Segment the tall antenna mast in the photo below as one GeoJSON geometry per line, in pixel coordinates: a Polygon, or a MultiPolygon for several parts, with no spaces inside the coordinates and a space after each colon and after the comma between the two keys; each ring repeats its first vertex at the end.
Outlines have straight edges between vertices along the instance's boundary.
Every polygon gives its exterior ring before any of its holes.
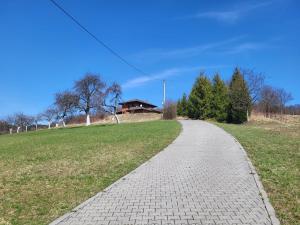
{"type": "Polygon", "coordinates": [[[166,87],[165,80],[163,80],[163,100],[162,105],[164,106],[165,105],[166,97],[166,87]]]}

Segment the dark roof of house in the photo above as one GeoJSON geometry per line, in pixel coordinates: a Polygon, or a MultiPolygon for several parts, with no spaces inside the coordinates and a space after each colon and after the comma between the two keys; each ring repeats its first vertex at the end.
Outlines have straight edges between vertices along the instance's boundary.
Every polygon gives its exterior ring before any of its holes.
{"type": "Polygon", "coordinates": [[[146,104],[153,107],[154,108],[158,107],[157,106],[150,103],[149,102],[138,99],[130,99],[132,100],[125,101],[121,103],[118,104],[122,105],[127,103],[138,102],[144,104],[146,104]]]}

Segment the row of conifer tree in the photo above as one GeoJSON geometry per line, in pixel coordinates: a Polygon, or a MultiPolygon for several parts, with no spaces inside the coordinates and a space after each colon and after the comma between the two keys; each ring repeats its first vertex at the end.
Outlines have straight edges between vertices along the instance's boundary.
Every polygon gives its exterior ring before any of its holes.
{"type": "Polygon", "coordinates": [[[249,113],[251,109],[251,99],[247,83],[240,70],[236,67],[230,81],[227,85],[221,78],[219,74],[216,74],[211,81],[203,72],[197,77],[195,82],[189,95],[184,94],[177,104],[177,114],[180,116],[186,116],[193,119],[214,119],[221,122],[240,123],[247,121],[249,113]]]}

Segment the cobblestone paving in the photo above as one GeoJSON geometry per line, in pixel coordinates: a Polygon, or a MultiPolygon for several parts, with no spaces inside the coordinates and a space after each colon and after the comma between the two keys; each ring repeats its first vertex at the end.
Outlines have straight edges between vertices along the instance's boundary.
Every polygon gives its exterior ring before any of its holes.
{"type": "Polygon", "coordinates": [[[128,224],[161,224],[165,225],[170,224],[251,224],[255,225],[264,224],[271,224],[269,217],[250,169],[244,152],[230,135],[213,125],[202,121],[182,121],[183,131],[175,141],[163,151],[128,175],[77,208],[72,212],[53,222],[53,224],[128,224]]]}

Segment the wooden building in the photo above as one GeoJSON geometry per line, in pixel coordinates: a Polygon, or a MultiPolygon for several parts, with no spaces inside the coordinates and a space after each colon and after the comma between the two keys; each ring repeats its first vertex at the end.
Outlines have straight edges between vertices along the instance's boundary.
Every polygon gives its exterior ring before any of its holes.
{"type": "Polygon", "coordinates": [[[131,100],[130,100],[120,103],[121,107],[117,112],[118,114],[133,113],[161,113],[161,110],[158,109],[157,106],[142,100],[137,99],[133,99],[131,100]]]}

